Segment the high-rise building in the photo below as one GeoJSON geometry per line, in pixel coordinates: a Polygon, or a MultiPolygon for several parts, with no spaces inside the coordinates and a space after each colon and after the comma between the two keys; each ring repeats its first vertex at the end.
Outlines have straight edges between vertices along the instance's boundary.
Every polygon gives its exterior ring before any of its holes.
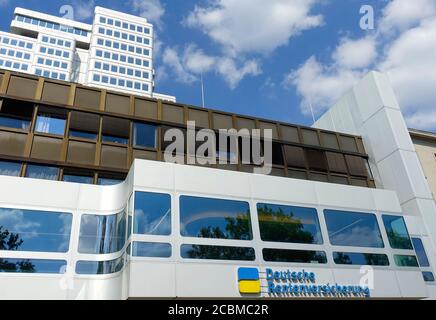
{"type": "Polygon", "coordinates": [[[94,23],[90,25],[75,21],[20,8],[16,8],[11,25],[10,33],[0,32],[0,67],[9,70],[38,75],[48,78],[74,82],[85,85],[149,97],[154,97],[171,101],[175,101],[175,97],[154,93],[153,46],[153,25],[143,18],[99,7],[95,7],[94,23]]]}

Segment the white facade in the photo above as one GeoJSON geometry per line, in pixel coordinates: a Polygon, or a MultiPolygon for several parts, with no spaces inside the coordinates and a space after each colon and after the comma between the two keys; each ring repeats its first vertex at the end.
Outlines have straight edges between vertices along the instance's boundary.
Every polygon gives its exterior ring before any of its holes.
{"type": "Polygon", "coordinates": [[[154,93],[153,52],[153,26],[143,18],[99,7],[96,7],[92,26],[82,23],[16,7],[10,33],[0,32],[0,42],[2,46],[0,53],[0,68],[37,75],[64,81],[70,81],[85,85],[132,94],[152,97],[175,102],[175,97],[154,93]]]}

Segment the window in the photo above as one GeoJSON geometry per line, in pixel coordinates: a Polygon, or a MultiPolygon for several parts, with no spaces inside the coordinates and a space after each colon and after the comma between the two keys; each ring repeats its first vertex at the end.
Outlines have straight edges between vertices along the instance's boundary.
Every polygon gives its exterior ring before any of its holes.
{"type": "Polygon", "coordinates": [[[186,196],[180,196],[180,221],[181,235],[187,237],[212,238],[223,239],[246,240],[252,240],[252,234],[249,205],[247,202],[227,200],[214,199],[186,196]]]}
{"type": "Polygon", "coordinates": [[[135,234],[154,235],[171,235],[171,195],[166,194],[139,192],[135,192],[134,207],[134,216],[133,231],[135,234]]]}
{"type": "Polygon", "coordinates": [[[435,280],[434,276],[432,272],[428,272],[428,271],[426,272],[422,272],[423,277],[425,282],[434,282],[435,280]]]}
{"type": "Polygon", "coordinates": [[[137,147],[156,148],[157,142],[157,130],[156,126],[142,123],[134,123],[133,134],[133,143],[135,147],[137,147]]]}
{"type": "Polygon", "coordinates": [[[84,176],[69,174],[64,174],[63,177],[63,181],[67,182],[83,184],[93,184],[93,179],[95,179],[91,176],[84,176]]]}
{"type": "Polygon", "coordinates": [[[164,243],[155,243],[137,242],[133,242],[132,251],[132,256],[137,257],[160,258],[170,258],[172,254],[172,249],[170,244],[164,243]]]}
{"type": "Polygon", "coordinates": [[[36,123],[35,132],[36,132],[59,135],[64,135],[66,120],[62,118],[48,114],[39,114],[37,118],[36,123]]]}
{"type": "Polygon", "coordinates": [[[394,255],[394,259],[397,266],[400,267],[418,267],[418,262],[415,256],[409,255],[394,255]]]}
{"type": "Polygon", "coordinates": [[[362,265],[385,266],[389,266],[389,260],[387,255],[383,254],[361,253],[355,253],[333,252],[334,263],[341,265],[362,265]]]}
{"type": "Polygon", "coordinates": [[[71,114],[69,136],[71,137],[87,139],[92,140],[96,140],[99,127],[100,117],[97,115],[79,112],[73,111],[72,110],[71,114]]]}
{"type": "Polygon", "coordinates": [[[421,267],[430,267],[429,261],[424,247],[421,239],[419,238],[412,238],[413,247],[414,247],[418,260],[420,268],[421,267]]]}
{"type": "Polygon", "coordinates": [[[39,274],[37,273],[46,274],[63,274],[67,264],[65,260],[53,260],[31,259],[16,259],[0,258],[0,272],[11,273],[32,273],[39,274]]]}
{"type": "Polygon", "coordinates": [[[20,163],[4,161],[0,161],[0,175],[9,176],[20,176],[21,169],[21,165],[20,163]]]}
{"type": "Polygon", "coordinates": [[[260,202],[257,206],[261,239],[265,241],[314,244],[322,244],[323,242],[316,209],[310,208],[288,206],[267,204],[261,204],[260,202]]]}
{"type": "Polygon", "coordinates": [[[59,169],[55,167],[42,166],[36,165],[27,165],[26,176],[26,177],[31,178],[37,179],[52,180],[58,180],[59,169]]]}
{"type": "Polygon", "coordinates": [[[123,182],[123,179],[107,178],[100,178],[99,176],[97,184],[99,185],[106,186],[115,185],[119,184],[123,182]]]}
{"type": "Polygon", "coordinates": [[[83,275],[94,275],[111,274],[119,272],[123,269],[124,265],[124,256],[110,261],[78,261],[76,264],[76,273],[83,275]]]}
{"type": "Polygon", "coordinates": [[[187,244],[181,246],[181,254],[182,258],[187,259],[196,259],[219,260],[225,260],[248,261],[255,261],[255,251],[253,248],[241,247],[214,246],[202,245],[195,245],[187,244]]]}
{"type": "Polygon", "coordinates": [[[30,126],[30,121],[31,121],[34,108],[32,103],[26,103],[10,100],[4,100],[0,109],[0,126],[17,129],[24,130],[28,130],[30,126]]]}
{"type": "Polygon", "coordinates": [[[305,263],[326,264],[327,260],[325,252],[321,251],[294,250],[278,249],[263,249],[263,257],[265,261],[272,262],[298,263],[305,263]]]}
{"type": "Polygon", "coordinates": [[[399,216],[383,215],[383,220],[390,244],[393,249],[404,249],[413,250],[412,244],[405,224],[403,217],[399,216]]]}
{"type": "Polygon", "coordinates": [[[129,139],[130,127],[130,121],[123,119],[116,118],[110,117],[103,117],[102,138],[103,142],[108,142],[122,144],[128,144],[129,139]]]}
{"type": "Polygon", "coordinates": [[[103,216],[99,215],[83,215],[81,221],[79,241],[79,252],[89,254],[107,254],[121,251],[124,246],[126,239],[126,220],[125,213],[122,212],[116,215],[103,216]]]}
{"type": "Polygon", "coordinates": [[[384,244],[382,239],[376,217],[374,214],[366,213],[350,212],[331,210],[324,210],[324,214],[327,226],[330,241],[332,245],[345,246],[367,247],[378,248],[383,248],[384,244]]]}
{"type": "Polygon", "coordinates": [[[69,248],[72,218],[72,214],[66,213],[49,212],[30,210],[0,208],[0,232],[2,241],[0,241],[0,250],[9,251],[53,252],[67,252],[69,248]]]}

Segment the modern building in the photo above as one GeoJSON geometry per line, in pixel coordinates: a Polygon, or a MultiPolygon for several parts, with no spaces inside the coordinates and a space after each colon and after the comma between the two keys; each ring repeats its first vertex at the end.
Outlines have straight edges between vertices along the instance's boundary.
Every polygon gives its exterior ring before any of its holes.
{"type": "Polygon", "coordinates": [[[158,98],[175,102],[175,97],[154,93],[153,46],[153,27],[146,19],[99,7],[95,7],[94,24],[90,25],[67,19],[45,14],[20,8],[16,8],[11,24],[10,33],[0,32],[0,68],[8,70],[22,72],[99,88],[114,90],[142,96],[158,98]]]}
{"type": "Polygon", "coordinates": [[[433,194],[434,199],[436,200],[436,133],[424,131],[413,129],[409,129],[410,134],[419,159],[423,169],[425,175],[431,190],[433,194]]]}

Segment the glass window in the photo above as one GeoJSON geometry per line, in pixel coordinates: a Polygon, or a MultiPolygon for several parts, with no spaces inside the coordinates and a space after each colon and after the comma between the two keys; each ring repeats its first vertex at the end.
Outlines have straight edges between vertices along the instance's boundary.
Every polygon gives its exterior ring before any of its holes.
{"type": "Polygon", "coordinates": [[[124,256],[110,261],[78,261],[76,264],[76,273],[83,275],[94,275],[111,274],[119,272],[123,269],[124,265],[124,256]]]}
{"type": "Polygon", "coordinates": [[[154,243],[138,242],[134,242],[132,248],[132,256],[137,257],[160,258],[170,258],[172,254],[172,249],[170,244],[164,243],[154,243]]]}
{"type": "Polygon", "coordinates": [[[0,161],[0,175],[9,176],[20,176],[21,168],[21,163],[12,162],[4,161],[0,161]]]}
{"type": "Polygon", "coordinates": [[[247,202],[227,200],[214,199],[186,196],[180,196],[180,221],[181,235],[187,237],[212,238],[223,239],[250,240],[253,238],[252,234],[249,205],[247,202]]]}
{"type": "Polygon", "coordinates": [[[157,130],[156,126],[142,123],[134,123],[134,129],[133,127],[134,133],[133,131],[134,135],[133,145],[139,147],[156,148],[157,142],[157,138],[156,134],[157,130]]]}
{"type": "Polygon", "coordinates": [[[324,210],[325,217],[331,245],[346,246],[383,248],[384,244],[380,232],[380,231],[375,214],[366,213],[350,212],[331,210],[324,210]]]}
{"type": "Polygon", "coordinates": [[[402,267],[418,267],[418,262],[415,256],[409,255],[394,255],[394,259],[397,266],[402,267]]]}
{"type": "Polygon", "coordinates": [[[98,178],[98,182],[97,183],[98,185],[107,186],[116,185],[122,183],[123,181],[122,179],[106,178],[98,178]]]}
{"type": "Polygon", "coordinates": [[[9,273],[33,273],[56,274],[62,274],[65,272],[67,263],[63,260],[53,260],[31,259],[16,259],[0,258],[0,272],[9,273]]]}
{"type": "Polygon", "coordinates": [[[94,178],[90,176],[82,176],[76,175],[64,174],[63,177],[63,181],[67,182],[85,184],[93,184],[93,180],[94,178]]]}
{"type": "Polygon", "coordinates": [[[214,246],[202,245],[194,245],[189,244],[181,246],[181,254],[182,258],[187,259],[197,259],[220,260],[255,261],[255,251],[253,248],[241,247],[214,246]]]}
{"type": "Polygon", "coordinates": [[[42,211],[15,209],[0,208],[0,250],[11,251],[55,252],[68,252],[71,229],[72,215],[68,213],[46,212],[42,211]]]}
{"type": "Polygon", "coordinates": [[[126,241],[126,220],[125,213],[123,212],[116,215],[103,216],[99,215],[83,215],[81,220],[79,244],[79,253],[96,254],[106,254],[121,251],[126,241]]]}
{"type": "Polygon", "coordinates": [[[27,165],[26,176],[26,177],[31,178],[37,179],[52,180],[58,180],[59,168],[53,167],[34,165],[27,165]]]}
{"type": "Polygon", "coordinates": [[[425,282],[434,282],[435,280],[434,276],[432,272],[422,272],[423,277],[425,282]]]}
{"type": "Polygon", "coordinates": [[[412,244],[403,218],[402,216],[383,215],[383,220],[390,244],[393,249],[406,249],[413,250],[412,244]]]}
{"type": "Polygon", "coordinates": [[[316,209],[310,208],[265,204],[259,203],[257,206],[261,239],[265,241],[314,244],[322,244],[323,242],[316,209]]]}
{"type": "Polygon", "coordinates": [[[413,246],[415,250],[418,260],[420,268],[421,267],[430,267],[429,261],[426,253],[421,239],[419,238],[412,238],[413,246]]]}
{"type": "Polygon", "coordinates": [[[61,118],[55,117],[51,115],[43,114],[39,114],[37,118],[35,130],[36,132],[52,134],[59,135],[64,135],[66,120],[61,118]]]}
{"type": "Polygon", "coordinates": [[[294,250],[278,249],[263,249],[263,256],[265,261],[272,262],[300,263],[313,263],[326,264],[327,260],[325,252],[321,251],[294,250]]]}
{"type": "Polygon", "coordinates": [[[389,266],[389,260],[387,255],[383,254],[361,253],[355,253],[333,252],[334,263],[342,265],[364,265],[385,266],[389,266]]]}
{"type": "Polygon", "coordinates": [[[127,138],[114,136],[108,135],[106,134],[102,136],[102,141],[105,142],[117,143],[122,144],[126,144],[128,143],[128,139],[127,138]]]}
{"type": "Polygon", "coordinates": [[[171,235],[171,195],[166,194],[139,192],[135,192],[134,209],[134,220],[133,231],[135,234],[158,235],[171,235]]]}

